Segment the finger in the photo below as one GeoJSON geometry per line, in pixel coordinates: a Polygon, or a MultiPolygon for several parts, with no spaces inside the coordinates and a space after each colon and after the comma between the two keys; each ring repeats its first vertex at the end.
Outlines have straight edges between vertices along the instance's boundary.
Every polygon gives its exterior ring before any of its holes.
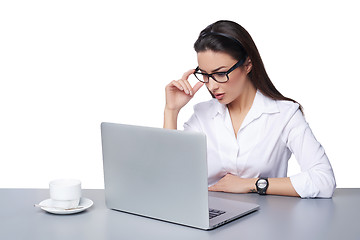
{"type": "Polygon", "coordinates": [[[194,94],[205,84],[203,82],[200,82],[196,83],[192,89],[193,89],[193,94],[194,94]]]}
{"type": "Polygon", "coordinates": [[[187,80],[190,75],[195,72],[195,69],[191,69],[189,70],[183,74],[182,79],[187,80]]]}
{"type": "Polygon", "coordinates": [[[224,191],[219,188],[215,187],[211,187],[207,189],[209,189],[209,191],[219,192],[220,192],[224,191]]]}
{"type": "Polygon", "coordinates": [[[193,89],[188,81],[189,80],[183,80],[183,81],[187,87],[188,91],[189,89],[189,93],[192,97],[193,93],[193,89]]]}
{"type": "Polygon", "coordinates": [[[190,89],[189,91],[188,87],[183,80],[178,80],[177,82],[181,85],[184,90],[185,93],[188,94],[190,93],[190,89]]]}
{"type": "Polygon", "coordinates": [[[209,187],[208,186],[208,190],[213,191],[217,191],[218,190],[217,185],[218,184],[215,184],[213,185],[209,187]]]}
{"type": "Polygon", "coordinates": [[[173,85],[179,89],[179,90],[183,91],[184,89],[182,86],[178,81],[174,80],[171,82],[172,84],[173,85]]]}

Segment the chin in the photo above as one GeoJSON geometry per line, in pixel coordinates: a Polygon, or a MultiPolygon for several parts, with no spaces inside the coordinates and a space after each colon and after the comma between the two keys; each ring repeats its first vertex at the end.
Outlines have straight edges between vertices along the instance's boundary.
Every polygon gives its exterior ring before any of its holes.
{"type": "Polygon", "coordinates": [[[234,101],[234,99],[229,99],[229,96],[226,96],[222,99],[218,99],[219,102],[223,104],[227,104],[226,105],[234,101]]]}
{"type": "Polygon", "coordinates": [[[223,100],[218,100],[221,104],[225,104],[226,105],[232,102],[225,99],[221,99],[223,100]]]}

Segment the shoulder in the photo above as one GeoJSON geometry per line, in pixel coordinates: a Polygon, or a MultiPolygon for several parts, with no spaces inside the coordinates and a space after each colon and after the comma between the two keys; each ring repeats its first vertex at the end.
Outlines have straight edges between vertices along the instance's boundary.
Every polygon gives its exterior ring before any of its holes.
{"type": "Polygon", "coordinates": [[[207,117],[211,116],[214,112],[215,110],[216,112],[218,107],[217,105],[219,104],[215,98],[209,100],[201,102],[198,103],[193,106],[194,113],[199,117],[204,118],[202,117],[207,117]]]}
{"type": "Polygon", "coordinates": [[[288,100],[275,100],[265,96],[265,106],[269,106],[268,108],[268,112],[273,113],[273,121],[275,121],[278,126],[282,126],[285,134],[295,128],[304,128],[308,125],[303,114],[300,109],[300,105],[298,103],[288,100]]]}
{"type": "Polygon", "coordinates": [[[295,114],[299,109],[300,112],[300,105],[297,103],[291,101],[285,100],[273,100],[276,101],[278,108],[280,113],[291,116],[295,114]]]}
{"type": "Polygon", "coordinates": [[[287,119],[291,117],[299,108],[299,104],[292,101],[286,100],[276,100],[264,94],[259,90],[257,90],[257,91],[254,102],[252,108],[256,109],[258,112],[266,114],[272,114],[272,116],[276,119],[280,120],[281,119],[287,119]]]}
{"type": "Polygon", "coordinates": [[[193,109],[196,111],[204,111],[209,109],[209,107],[213,106],[215,103],[215,99],[211,99],[206,101],[200,102],[198,103],[193,106],[193,109]]]}
{"type": "Polygon", "coordinates": [[[210,116],[211,109],[214,109],[214,101],[215,100],[211,99],[210,100],[201,102],[196,104],[193,106],[194,112],[188,121],[184,123],[184,130],[188,130],[190,129],[198,131],[203,131],[202,122],[207,122],[208,116],[210,116]]]}
{"type": "Polygon", "coordinates": [[[301,125],[306,124],[305,116],[303,114],[300,108],[300,105],[297,103],[291,101],[285,100],[277,100],[278,107],[280,112],[289,122],[292,125],[301,125]]]}
{"type": "Polygon", "coordinates": [[[305,120],[303,114],[300,109],[300,105],[297,103],[292,101],[286,100],[272,100],[275,101],[278,109],[278,113],[279,120],[283,122],[284,125],[288,125],[290,122],[294,122],[295,119],[297,123],[304,122],[305,120]]]}
{"type": "Polygon", "coordinates": [[[282,135],[283,141],[287,142],[288,140],[305,132],[305,130],[309,128],[309,125],[300,109],[300,105],[291,101],[283,100],[276,100],[284,127],[282,135]]]}

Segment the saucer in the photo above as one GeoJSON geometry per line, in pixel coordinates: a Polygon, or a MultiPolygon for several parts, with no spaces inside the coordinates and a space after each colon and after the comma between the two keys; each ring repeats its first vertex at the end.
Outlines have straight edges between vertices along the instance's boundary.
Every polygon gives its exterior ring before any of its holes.
{"type": "Polygon", "coordinates": [[[93,205],[93,201],[87,198],[81,198],[80,200],[79,207],[83,207],[82,208],[76,209],[65,210],[52,207],[52,199],[47,199],[39,203],[39,205],[42,205],[47,207],[41,207],[41,209],[50,213],[57,214],[72,214],[81,212],[89,208],[93,205]]]}

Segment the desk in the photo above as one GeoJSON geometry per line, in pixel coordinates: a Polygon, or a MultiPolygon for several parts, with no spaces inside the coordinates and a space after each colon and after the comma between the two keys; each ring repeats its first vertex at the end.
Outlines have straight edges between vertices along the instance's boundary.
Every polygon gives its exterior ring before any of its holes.
{"type": "Polygon", "coordinates": [[[212,196],[241,201],[256,203],[260,205],[260,210],[210,231],[206,231],[129,214],[107,209],[105,205],[104,190],[83,190],[83,196],[91,199],[95,202],[92,207],[81,213],[70,215],[54,215],[32,206],[49,197],[48,189],[0,189],[0,239],[26,239],[47,240],[64,239],[68,240],[75,239],[96,239],[100,240],[111,239],[163,239],[170,240],[179,239],[183,240],[194,239],[198,240],[209,239],[220,239],[224,240],[231,239],[288,239],[340,239],[345,240],[360,239],[360,222],[358,218],[360,214],[360,189],[336,189],[332,199],[302,199],[293,197],[275,196],[262,196],[253,193],[247,194],[234,194],[215,192],[209,192],[212,196]]]}

